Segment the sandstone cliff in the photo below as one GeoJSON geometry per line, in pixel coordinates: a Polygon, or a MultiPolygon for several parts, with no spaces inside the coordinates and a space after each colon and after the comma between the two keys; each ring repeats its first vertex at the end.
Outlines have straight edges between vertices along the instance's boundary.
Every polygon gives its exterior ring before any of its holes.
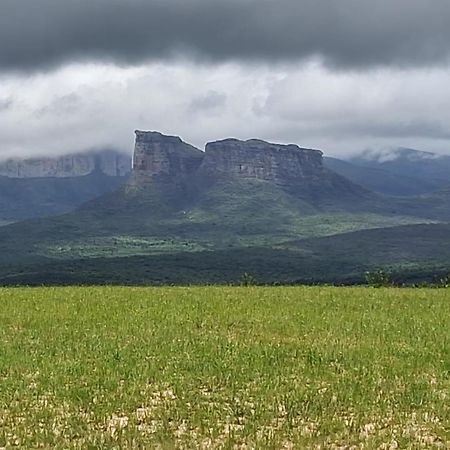
{"type": "Polygon", "coordinates": [[[0,163],[0,176],[11,178],[65,178],[85,176],[97,171],[109,176],[126,176],[131,170],[131,159],[127,156],[117,152],[111,151],[103,151],[101,152],[93,152],[81,154],[75,154],[58,157],[49,157],[30,159],[11,159],[0,163]]]}
{"type": "Polygon", "coordinates": [[[369,195],[368,191],[323,166],[323,155],[321,151],[303,148],[293,144],[287,145],[275,144],[255,139],[245,141],[230,139],[207,143],[205,153],[184,142],[178,137],[165,135],[155,132],[136,131],[136,140],[133,175],[125,189],[130,193],[144,193],[146,198],[154,200],[153,209],[158,204],[170,205],[183,210],[209,196],[208,191],[221,182],[234,186],[235,194],[239,195],[240,188],[246,189],[238,180],[251,182],[247,186],[254,185],[255,179],[307,203],[315,208],[340,208],[345,202],[345,209],[351,209],[369,195]]]}
{"type": "Polygon", "coordinates": [[[166,136],[160,133],[136,131],[136,142],[134,156],[133,183],[139,182],[144,179],[177,180],[190,175],[217,177],[228,176],[244,178],[252,178],[274,182],[281,185],[321,174],[324,169],[322,163],[322,152],[318,150],[304,149],[294,145],[282,145],[269,143],[259,140],[242,141],[235,139],[228,139],[207,144],[205,152],[199,150],[174,136],[166,136]]]}
{"type": "Polygon", "coordinates": [[[136,131],[136,141],[133,162],[133,176],[129,183],[136,185],[142,183],[149,182],[153,179],[162,182],[179,182],[184,177],[191,174],[197,170],[203,159],[205,153],[184,142],[179,137],[171,136],[166,136],[157,132],[152,132],[136,131]]]}
{"type": "Polygon", "coordinates": [[[208,143],[206,147],[205,157],[200,169],[206,173],[218,176],[229,175],[245,178],[253,178],[273,182],[280,185],[285,185],[322,173],[322,151],[301,148],[296,145],[279,145],[257,140],[242,141],[234,139],[227,139],[220,141],[208,143]]]}

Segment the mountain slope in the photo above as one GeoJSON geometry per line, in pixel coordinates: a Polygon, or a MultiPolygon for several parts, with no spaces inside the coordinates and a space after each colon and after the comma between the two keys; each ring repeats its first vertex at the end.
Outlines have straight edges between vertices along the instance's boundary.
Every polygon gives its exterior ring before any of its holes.
{"type": "Polygon", "coordinates": [[[446,185],[450,185],[450,172],[447,181],[437,180],[432,177],[427,177],[424,179],[415,177],[413,173],[406,177],[400,170],[400,173],[394,173],[376,165],[368,167],[362,162],[358,165],[351,162],[329,157],[324,158],[324,165],[328,168],[343,176],[349,180],[369,190],[389,196],[415,196],[435,191],[446,185]]]}
{"type": "Polygon", "coordinates": [[[127,177],[114,177],[95,172],[81,177],[65,178],[40,178],[26,179],[0,177],[0,218],[6,221],[15,221],[35,217],[42,217],[65,213],[72,210],[93,198],[101,196],[107,192],[115,190],[127,181],[127,177]]]}
{"type": "Polygon", "coordinates": [[[131,170],[131,162],[129,158],[115,152],[100,152],[77,155],[69,155],[57,158],[47,158],[28,160],[9,160],[0,164],[0,221],[11,222],[36,217],[42,217],[60,214],[73,210],[84,203],[108,192],[113,191],[125,183],[131,170]]]}
{"type": "MultiPolygon", "coordinates": [[[[320,151],[300,148],[294,145],[276,145],[257,140],[241,141],[233,139],[209,143],[204,153],[177,138],[149,132],[137,132],[133,174],[129,182],[116,192],[107,195],[85,205],[70,219],[73,224],[82,223],[86,235],[95,234],[102,222],[100,233],[104,235],[115,233],[144,235],[189,236],[198,241],[207,241],[207,245],[238,239],[247,242],[257,235],[266,235],[264,242],[302,235],[302,226],[306,217],[336,214],[336,224],[339,229],[343,214],[358,215],[376,215],[378,225],[380,216],[385,216],[389,225],[393,225],[392,204],[386,204],[385,199],[353,183],[324,167],[320,151]]],[[[399,217],[400,223],[405,223],[405,218],[399,217]]],[[[411,218],[411,223],[417,223],[417,218],[411,218]]]]}
{"type": "Polygon", "coordinates": [[[425,183],[434,187],[434,190],[439,190],[450,186],[450,156],[441,155],[404,148],[399,148],[394,150],[383,152],[368,151],[358,156],[351,158],[349,162],[360,167],[379,169],[394,175],[416,179],[419,183],[425,183]]]}
{"type": "MultiPolygon", "coordinates": [[[[252,268],[265,267],[259,271],[272,281],[276,270],[270,261],[262,262],[261,258],[272,258],[288,271],[279,280],[286,280],[294,270],[312,280],[342,280],[355,276],[374,264],[389,262],[389,258],[378,258],[371,239],[382,239],[377,245],[391,249],[397,248],[392,236],[405,237],[401,246],[417,249],[417,261],[428,263],[428,257],[416,243],[420,235],[428,230],[435,235],[432,221],[450,219],[450,209],[446,195],[405,199],[394,199],[375,194],[324,167],[321,152],[292,145],[278,145],[257,140],[241,141],[229,139],[208,144],[204,153],[175,137],[153,132],[137,132],[133,172],[128,182],[115,191],[86,203],[76,211],[57,217],[28,221],[3,227],[0,231],[0,269],[8,280],[25,279],[19,274],[35,274],[33,279],[53,279],[49,272],[55,271],[71,280],[87,272],[79,266],[89,267],[99,282],[115,276],[120,280],[155,279],[151,272],[158,266],[158,279],[171,279],[171,270],[179,270],[202,257],[214,264],[205,280],[220,279],[220,271],[240,255],[252,268]],[[426,224],[410,241],[400,225],[426,224]],[[334,235],[331,245],[325,245],[319,238],[334,235]],[[375,228],[386,228],[386,234],[379,234],[377,230],[348,234],[375,228]],[[132,266],[147,259],[146,270],[132,266]],[[346,244],[353,234],[357,244],[353,247],[346,244]],[[286,269],[287,260],[294,264],[292,269],[286,269]],[[110,268],[104,270],[98,264],[110,268]]],[[[447,246],[444,234],[437,233],[431,247],[447,246]]],[[[431,263],[445,262],[444,254],[437,252],[438,258],[431,263]]]]}

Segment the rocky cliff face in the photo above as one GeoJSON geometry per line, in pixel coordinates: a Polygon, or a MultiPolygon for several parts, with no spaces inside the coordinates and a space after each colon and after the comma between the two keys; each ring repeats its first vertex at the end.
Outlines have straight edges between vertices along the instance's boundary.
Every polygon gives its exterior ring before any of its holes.
{"type": "Polygon", "coordinates": [[[281,145],[268,143],[260,140],[254,140],[242,141],[234,139],[228,139],[222,141],[207,143],[205,157],[201,167],[202,171],[219,176],[226,175],[231,175],[243,178],[251,178],[274,182],[280,185],[284,185],[319,174],[323,171],[321,151],[300,148],[296,145],[281,145]]]}
{"type": "Polygon", "coordinates": [[[280,185],[317,175],[323,171],[322,158],[322,152],[318,150],[303,149],[295,145],[283,145],[273,144],[258,140],[243,141],[232,139],[208,143],[205,153],[190,145],[183,142],[179,137],[162,135],[161,133],[136,131],[136,143],[134,157],[134,182],[138,182],[145,178],[172,180],[180,179],[190,175],[217,177],[228,176],[244,178],[251,178],[274,182],[280,185]]]}
{"type": "Polygon", "coordinates": [[[171,136],[166,136],[157,132],[150,132],[136,131],[136,141],[133,162],[133,176],[130,183],[135,185],[156,180],[164,182],[178,182],[186,176],[196,171],[200,165],[204,156],[203,152],[184,142],[179,137],[171,136]]]}
{"type": "Polygon", "coordinates": [[[94,152],[82,154],[74,154],[51,158],[51,157],[31,159],[11,159],[0,163],[0,176],[11,178],[65,178],[85,176],[97,171],[109,176],[126,176],[131,170],[131,159],[127,156],[117,152],[111,151],[104,151],[102,152],[94,152]]]}
{"type": "MultiPolygon", "coordinates": [[[[323,166],[323,156],[322,151],[302,148],[295,145],[280,145],[254,139],[246,141],[231,139],[208,143],[205,152],[199,150],[184,142],[178,137],[161,135],[161,133],[137,131],[133,174],[126,188],[127,192],[144,193],[149,198],[158,198],[160,203],[175,205],[182,209],[196,203],[201,198],[207,196],[207,191],[219,182],[224,181],[228,185],[238,180],[260,180],[271,184],[275,188],[315,206],[333,207],[344,201],[351,205],[354,199],[364,198],[369,192],[323,166]]],[[[235,190],[239,192],[239,182],[235,190]]]]}

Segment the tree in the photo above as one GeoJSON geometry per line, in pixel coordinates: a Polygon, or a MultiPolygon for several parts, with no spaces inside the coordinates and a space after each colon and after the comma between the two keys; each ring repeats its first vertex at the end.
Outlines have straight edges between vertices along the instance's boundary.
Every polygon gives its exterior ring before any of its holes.
{"type": "Polygon", "coordinates": [[[256,281],[255,277],[247,273],[245,273],[241,276],[240,281],[240,285],[243,286],[253,286],[257,284],[256,281]]]}
{"type": "Polygon", "coordinates": [[[386,271],[382,269],[378,269],[378,270],[371,272],[370,271],[366,272],[365,277],[367,284],[372,287],[378,288],[383,287],[387,287],[392,285],[391,274],[386,271]]]}

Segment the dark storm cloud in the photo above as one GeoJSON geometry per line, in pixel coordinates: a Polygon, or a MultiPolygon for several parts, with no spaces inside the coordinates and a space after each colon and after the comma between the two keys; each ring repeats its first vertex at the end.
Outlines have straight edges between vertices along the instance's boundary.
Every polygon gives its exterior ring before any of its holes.
{"type": "Polygon", "coordinates": [[[414,66],[439,64],[448,60],[450,51],[450,2],[445,0],[165,0],[0,0],[0,70],[31,70],[77,60],[111,61],[122,64],[134,64],[149,60],[164,59],[180,55],[201,57],[213,61],[235,60],[276,61],[292,61],[315,56],[323,57],[328,64],[344,67],[362,67],[379,65],[414,66]]]}

